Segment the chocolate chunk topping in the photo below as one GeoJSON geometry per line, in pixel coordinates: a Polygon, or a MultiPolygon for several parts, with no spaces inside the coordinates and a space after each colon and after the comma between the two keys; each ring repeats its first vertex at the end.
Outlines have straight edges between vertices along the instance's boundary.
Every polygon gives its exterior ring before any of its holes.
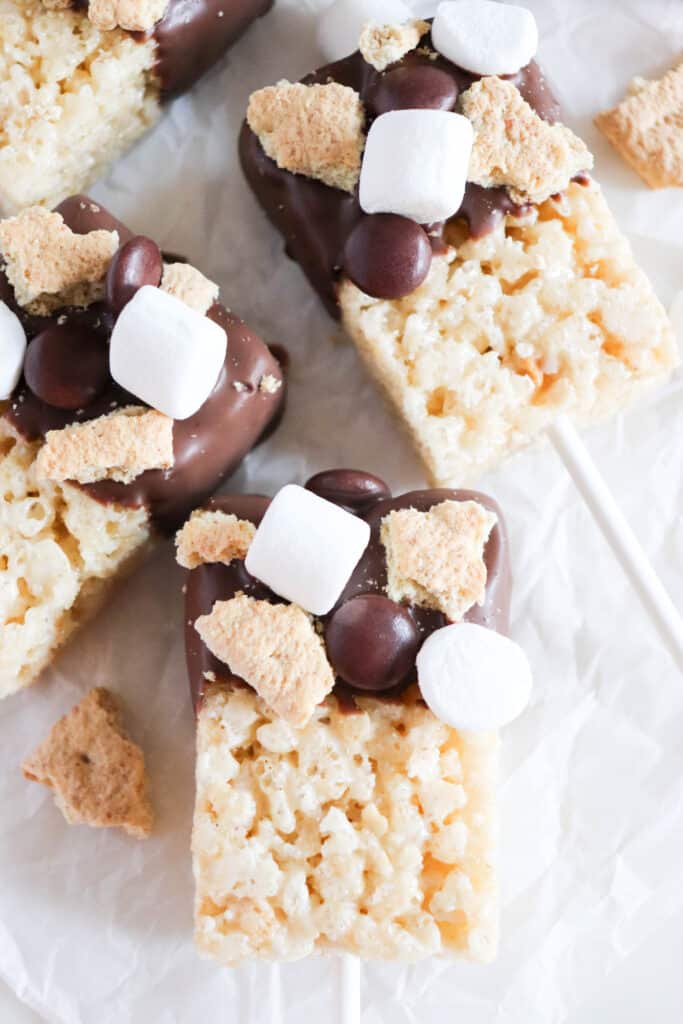
{"type": "Polygon", "coordinates": [[[369,593],[359,595],[342,604],[330,617],[325,633],[325,641],[329,660],[338,678],[352,687],[364,691],[383,691],[394,687],[410,677],[422,639],[410,610],[380,594],[369,593]]]}
{"type": "Polygon", "coordinates": [[[96,330],[84,323],[76,324],[55,322],[51,324],[33,338],[28,347],[24,367],[24,374],[26,383],[37,399],[61,410],[75,410],[85,407],[96,400],[106,389],[109,381],[108,349],[104,339],[96,330]]]}
{"type": "MultiPolygon", "coordinates": [[[[287,254],[298,262],[332,315],[338,318],[337,287],[342,270],[363,290],[379,298],[410,294],[424,269],[425,247],[416,243],[413,224],[411,240],[396,230],[392,243],[401,254],[402,284],[406,291],[388,291],[388,282],[398,289],[397,260],[390,248],[372,258],[359,251],[364,236],[369,246],[377,238],[368,227],[353,238],[360,222],[384,215],[366,216],[361,210],[357,197],[279,168],[265,154],[259,142],[245,123],[240,136],[240,156],[244,173],[264,211],[284,237],[287,254]],[[412,243],[415,266],[409,272],[406,262],[412,243]]],[[[390,110],[412,108],[452,109],[458,97],[479,77],[468,73],[432,50],[430,35],[425,36],[420,47],[411,51],[385,73],[378,72],[357,52],[341,61],[326,66],[302,80],[307,84],[335,82],[354,88],[359,94],[367,113],[367,129],[375,117],[390,110]]],[[[461,209],[454,216],[465,221],[475,237],[492,230],[507,213],[523,213],[525,208],[512,203],[505,189],[482,190],[468,183],[461,209]]],[[[510,79],[525,99],[541,117],[552,123],[559,118],[559,108],[537,64],[533,61],[510,79]]],[[[446,251],[443,235],[445,224],[430,226],[429,234],[433,253],[446,251]]]]}
{"type": "Polygon", "coordinates": [[[145,236],[138,235],[131,238],[121,246],[111,261],[106,278],[106,296],[108,304],[113,313],[118,314],[138,290],[145,285],[158,287],[161,280],[163,264],[161,251],[155,242],[145,236]]]}
{"type": "Polygon", "coordinates": [[[432,247],[426,232],[420,225],[409,219],[393,214],[362,215],[349,235],[344,248],[343,265],[348,277],[364,292],[375,297],[388,299],[399,298],[413,292],[425,279],[430,269],[432,257],[432,247]]]}
{"type": "MultiPolygon", "coordinates": [[[[393,499],[387,485],[376,476],[348,469],[320,472],[305,485],[317,494],[363,517],[371,527],[371,540],[334,609],[322,619],[329,658],[338,677],[334,692],[345,699],[345,707],[353,711],[352,691],[372,690],[388,699],[399,699],[401,690],[415,679],[415,655],[424,638],[448,622],[442,613],[414,606],[398,606],[386,598],[387,573],[386,553],[380,538],[380,521],[392,510],[411,507],[423,512],[446,500],[476,501],[495,512],[498,518],[483,552],[488,573],[484,603],[469,610],[464,619],[507,634],[511,588],[506,531],[499,508],[489,497],[473,491],[439,489],[414,491],[393,499]]],[[[253,597],[278,602],[283,600],[246,572],[243,562],[237,560],[228,565],[204,564],[188,573],[186,595],[186,651],[193,706],[198,707],[209,678],[238,685],[243,682],[208,651],[193,626],[198,617],[210,612],[216,600],[228,600],[241,591],[253,597]]],[[[261,496],[227,496],[211,499],[205,507],[235,515],[258,525],[270,501],[261,496]]]]}

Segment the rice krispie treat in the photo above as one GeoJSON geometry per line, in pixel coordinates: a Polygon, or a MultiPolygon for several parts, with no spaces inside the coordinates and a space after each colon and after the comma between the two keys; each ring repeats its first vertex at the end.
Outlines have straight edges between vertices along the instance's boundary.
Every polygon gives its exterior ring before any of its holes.
{"type": "Polygon", "coordinates": [[[263,341],[218,301],[218,287],[189,264],[163,255],[151,239],[136,235],[85,196],[67,199],[54,213],[36,206],[0,223],[0,384],[0,698],[32,682],[80,622],[93,613],[112,582],[142,554],[157,534],[175,530],[193,507],[212,493],[277,417],[283,401],[282,369],[263,341]]]}
{"type": "Polygon", "coordinates": [[[368,958],[415,960],[434,954],[488,960],[495,955],[498,925],[495,858],[497,729],[523,710],[532,682],[523,652],[507,636],[510,579],[505,529],[498,507],[482,493],[451,490],[414,491],[395,498],[381,479],[359,471],[337,470],[315,475],[304,488],[288,485],[271,500],[256,496],[217,498],[193,514],[177,536],[178,560],[189,569],[186,590],[186,645],[190,683],[197,714],[197,787],[193,837],[196,942],[201,952],[229,965],[254,957],[287,961],[318,952],[347,951],[368,958]]]}
{"type": "Polygon", "coordinates": [[[333,62],[296,84],[282,82],[252,94],[240,143],[242,166],[255,195],[332,315],[340,319],[410,434],[436,486],[469,483],[517,449],[540,438],[558,414],[569,414],[579,425],[598,420],[631,403],[648,386],[664,378],[677,361],[671,326],[589,172],[594,160],[585,146],[560,120],[560,111],[533,56],[538,40],[533,16],[523,8],[480,0],[440,3],[433,24],[410,21],[391,26],[358,26],[359,51],[347,56],[327,28],[344,14],[349,32],[359,5],[340,0],[321,15],[321,37],[333,62]]]}
{"type": "Polygon", "coordinates": [[[641,78],[633,79],[627,96],[616,106],[597,115],[594,122],[622,157],[652,189],[683,185],[683,62],[657,80],[651,81],[641,78]]]}
{"type": "Polygon", "coordinates": [[[268,11],[270,0],[139,0],[0,0],[0,211],[6,214],[35,203],[51,206],[86,187],[160,117],[165,102],[191,87],[225,52],[254,19],[268,11]]]}
{"type": "Polygon", "coordinates": [[[139,839],[149,838],[153,825],[153,813],[148,799],[144,757],[140,748],[129,739],[122,726],[120,710],[115,699],[105,688],[94,688],[70,712],[57,722],[41,745],[23,764],[22,769],[26,778],[43,784],[53,789],[56,803],[69,824],[87,824],[93,827],[116,827],[139,839]]]}

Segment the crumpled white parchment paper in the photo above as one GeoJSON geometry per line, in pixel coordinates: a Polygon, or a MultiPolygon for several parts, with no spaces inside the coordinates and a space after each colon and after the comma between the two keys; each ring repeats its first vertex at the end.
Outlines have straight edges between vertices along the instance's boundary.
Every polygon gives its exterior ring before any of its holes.
{"type": "MultiPolygon", "coordinates": [[[[515,578],[513,631],[535,666],[536,686],[530,710],[505,731],[501,790],[503,907],[501,956],[493,967],[433,962],[413,967],[366,965],[363,972],[364,1023],[391,1022],[546,1024],[590,1019],[580,1013],[638,949],[670,954],[666,926],[683,911],[683,682],[557,458],[548,449],[519,456],[481,483],[504,505],[511,534],[515,578]]],[[[50,1021],[68,1024],[275,1022],[333,1019],[338,1005],[336,961],[311,961],[283,967],[279,994],[273,970],[263,964],[227,972],[196,958],[191,941],[192,890],[189,845],[193,792],[193,729],[183,657],[181,579],[169,545],[120,589],[104,614],[83,632],[38,685],[0,706],[0,973],[17,994],[50,1021]],[[96,683],[123,695],[130,729],[146,750],[159,826],[154,838],[142,845],[111,832],[66,827],[47,790],[23,780],[18,767],[54,721],[96,683]]],[[[268,339],[285,344],[293,355],[288,412],[280,432],[251,456],[230,487],[266,491],[333,465],[355,465],[382,474],[399,491],[424,482],[418,463],[361,367],[261,213],[242,179],[236,159],[236,135],[250,91],[286,76],[294,79],[320,63],[314,40],[314,3],[281,0],[274,12],[254,26],[223,65],[169,110],[163,123],[117,166],[93,193],[131,226],[190,258],[221,285],[224,298],[268,339]]],[[[566,120],[587,139],[615,212],[667,306],[683,283],[683,191],[649,192],[590,124],[593,113],[618,99],[632,75],[661,73],[683,49],[683,5],[675,0],[525,0],[538,16],[542,38],[540,57],[564,107],[566,120]]],[[[587,443],[678,604],[683,599],[683,388],[680,374],[643,407],[586,435],[587,443]]],[[[642,993],[656,1011],[657,992],[642,993]]]]}

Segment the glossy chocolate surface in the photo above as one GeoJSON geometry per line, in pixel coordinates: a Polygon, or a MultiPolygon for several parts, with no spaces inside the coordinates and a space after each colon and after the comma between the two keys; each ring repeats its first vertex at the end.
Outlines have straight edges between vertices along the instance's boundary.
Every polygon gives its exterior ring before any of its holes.
{"type": "MultiPolygon", "coordinates": [[[[173,531],[197,504],[205,500],[233,470],[279,415],[284,399],[284,386],[275,395],[258,390],[263,375],[283,379],[281,366],[266,344],[236,316],[216,302],[206,315],[225,329],[229,340],[225,362],[211,395],[194,416],[173,423],[175,465],[169,470],[149,470],[127,484],[105,480],[81,486],[96,500],[148,508],[154,522],[162,531],[173,531]]],[[[17,307],[7,279],[0,272],[0,297],[20,315],[30,340],[27,374],[36,391],[22,378],[4,415],[27,440],[39,440],[50,429],[59,429],[71,423],[90,420],[124,406],[145,404],[119,387],[109,375],[107,345],[116,314],[106,303],[97,303],[84,310],[64,309],[49,317],[31,317],[17,307]],[[50,353],[56,344],[72,354],[78,347],[101,348],[100,358],[96,351],[79,360],[30,359],[36,343],[50,353]],[[73,408],[79,390],[84,402],[73,408]],[[61,365],[63,378],[56,379],[61,365]],[[102,365],[107,369],[103,380],[102,365]]],[[[99,205],[81,196],[69,199],[58,208],[68,225],[81,233],[100,228],[117,229],[127,242],[134,236],[99,205]]],[[[138,261],[141,285],[149,271],[148,261],[138,261]]],[[[128,293],[135,292],[128,274],[128,293]]]]}
{"type": "MultiPolygon", "coordinates": [[[[356,196],[281,169],[265,154],[258,139],[245,123],[240,134],[240,156],[245,176],[268,217],[284,237],[286,252],[298,262],[332,315],[339,317],[336,290],[343,269],[358,284],[367,277],[368,257],[346,249],[349,237],[364,216],[356,196]]],[[[459,95],[480,76],[470,74],[438,54],[434,60],[424,48],[432,46],[429,33],[418,47],[384,72],[378,72],[357,52],[342,60],[326,66],[302,80],[307,84],[323,84],[332,80],[358,91],[366,111],[366,129],[375,117],[390,110],[418,107],[453,109],[459,95]]],[[[508,212],[522,212],[523,208],[513,204],[504,188],[484,189],[468,183],[463,202],[455,217],[465,221],[473,238],[490,232],[508,212]]],[[[553,122],[559,118],[559,108],[537,64],[533,61],[510,79],[543,119],[553,122]]],[[[444,224],[430,225],[428,232],[434,252],[444,252],[444,224]]],[[[371,294],[381,296],[377,282],[383,271],[375,262],[371,294]]],[[[389,258],[388,274],[396,281],[395,259],[389,258]]],[[[404,283],[410,293],[411,274],[403,269],[404,283]]],[[[420,247],[417,254],[424,264],[424,253],[420,247]]],[[[404,242],[404,253],[411,242],[404,242]]]]}
{"type": "MultiPolygon", "coordinates": [[[[381,519],[394,509],[413,508],[424,511],[446,500],[474,500],[495,512],[498,519],[485,548],[487,579],[484,604],[471,608],[464,619],[507,634],[511,585],[507,537],[500,509],[491,498],[474,491],[437,489],[415,491],[393,498],[383,480],[356,470],[333,470],[314,476],[305,486],[367,520],[371,528],[370,542],[334,609],[320,619],[326,634],[333,629],[336,615],[361,595],[381,596],[388,606],[392,604],[385,596],[387,577],[385,550],[380,538],[381,519]]],[[[354,690],[397,700],[406,686],[415,681],[415,650],[411,645],[413,629],[421,644],[427,636],[448,622],[441,612],[410,605],[394,606],[399,619],[409,616],[409,622],[391,622],[385,605],[374,618],[372,607],[365,606],[365,614],[348,614],[343,642],[354,646],[353,657],[339,653],[340,638],[331,637],[330,658],[338,670],[343,668],[354,680],[337,678],[335,692],[352,710],[354,690]],[[393,685],[392,672],[398,673],[401,681],[393,685]],[[377,650],[381,628],[383,650],[377,650]]],[[[207,682],[206,673],[213,674],[218,682],[247,685],[207,649],[193,625],[198,617],[209,613],[217,600],[228,600],[240,591],[255,598],[280,603],[281,599],[246,571],[243,561],[237,560],[228,565],[204,564],[188,573],[186,593],[186,652],[192,700],[196,709],[200,704],[207,682]]],[[[230,513],[258,525],[270,502],[263,496],[227,496],[211,499],[205,507],[230,513]]]]}

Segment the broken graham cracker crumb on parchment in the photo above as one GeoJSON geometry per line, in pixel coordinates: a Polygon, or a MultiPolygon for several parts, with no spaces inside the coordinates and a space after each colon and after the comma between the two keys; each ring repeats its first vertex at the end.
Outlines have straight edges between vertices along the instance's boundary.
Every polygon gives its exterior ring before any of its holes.
{"type": "Polygon", "coordinates": [[[192,265],[184,263],[165,264],[161,284],[161,289],[175,297],[200,314],[206,314],[217,298],[219,293],[219,286],[204,275],[192,265]]]}
{"type": "Polygon", "coordinates": [[[0,252],[5,261],[6,274],[14,290],[17,303],[32,312],[43,316],[64,305],[87,305],[102,295],[101,286],[110,262],[119,244],[118,233],[101,230],[92,231],[84,235],[75,234],[64,222],[60,214],[37,207],[29,207],[16,216],[0,222],[0,252]]]}
{"type": "Polygon", "coordinates": [[[591,169],[594,160],[584,143],[562,124],[552,125],[540,118],[512,83],[490,75],[474,83],[462,96],[462,111],[473,124],[475,135],[467,180],[484,187],[507,186],[514,201],[539,203],[565,188],[577,173],[591,169]]]}
{"type": "Polygon", "coordinates": [[[176,535],[177,561],[183,568],[192,569],[202,564],[217,563],[229,564],[232,560],[245,558],[255,532],[255,527],[251,522],[239,519],[234,515],[218,511],[196,510],[176,535]]]}
{"type": "Polygon", "coordinates": [[[280,168],[320,180],[332,187],[353,192],[359,177],[364,138],[363,132],[364,114],[359,95],[351,88],[335,83],[312,85],[282,81],[276,85],[264,88],[253,93],[250,98],[247,113],[247,122],[258,138],[265,152],[280,168]]]}
{"type": "Polygon", "coordinates": [[[421,606],[441,610],[451,621],[459,621],[474,604],[479,604],[484,600],[487,572],[483,557],[485,544],[496,521],[496,515],[474,501],[461,502],[446,500],[424,513],[411,508],[392,511],[381,522],[381,538],[387,552],[388,596],[397,603],[407,599],[421,606]]]}
{"type": "Polygon", "coordinates": [[[661,79],[653,81],[635,80],[628,96],[612,109],[599,113],[594,122],[621,156],[652,189],[683,185],[683,62],[666,73],[661,79]]]}
{"type": "Polygon", "coordinates": [[[304,727],[317,707],[333,688],[334,676],[321,641],[310,618],[297,605],[273,604],[241,595],[226,601],[216,601],[210,614],[197,618],[195,628],[211,652],[230,667],[231,671],[245,680],[277,715],[294,727],[304,727]]]}
{"type": "Polygon", "coordinates": [[[365,61],[378,71],[384,71],[389,65],[398,61],[407,53],[416,48],[421,38],[429,29],[429,24],[419,19],[401,24],[389,24],[379,25],[369,21],[363,28],[359,42],[359,49],[365,61]]]}
{"type": "Polygon", "coordinates": [[[37,456],[37,472],[39,478],[60,482],[68,480],[88,484],[105,478],[128,484],[145,470],[171,468],[174,462],[173,445],[173,420],[157,411],[135,406],[131,406],[87,422],[73,424],[61,429],[47,432],[44,445],[37,456]]]}
{"type": "Polygon", "coordinates": [[[148,838],[152,831],[153,813],[147,796],[144,756],[140,748],[129,739],[122,727],[119,708],[113,697],[105,688],[94,688],[74,708],[54,725],[47,737],[34,753],[23,762],[22,769],[27,779],[45,784],[54,790],[55,801],[69,824],[87,824],[93,827],[117,827],[139,840],[148,838]]]}
{"type": "Polygon", "coordinates": [[[102,30],[111,30],[117,28],[133,31],[146,31],[152,28],[165,15],[169,0],[89,0],[88,13],[88,18],[93,25],[102,30]]]}

